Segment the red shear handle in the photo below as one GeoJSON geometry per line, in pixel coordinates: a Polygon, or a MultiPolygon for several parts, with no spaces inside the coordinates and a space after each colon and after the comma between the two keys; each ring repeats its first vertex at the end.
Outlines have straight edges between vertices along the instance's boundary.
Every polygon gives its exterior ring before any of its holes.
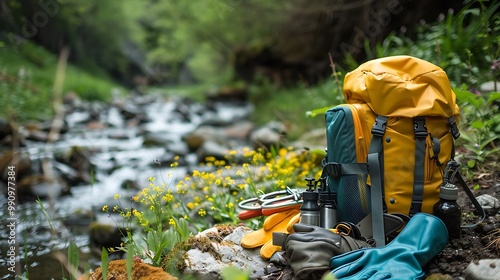
{"type": "Polygon", "coordinates": [[[262,214],[262,210],[260,209],[256,210],[245,210],[241,212],[238,214],[238,218],[241,220],[245,220],[261,216],[262,214]]]}
{"type": "Polygon", "coordinates": [[[245,210],[241,212],[237,215],[240,220],[245,220],[261,216],[269,216],[276,213],[295,209],[299,210],[301,206],[301,204],[297,204],[295,205],[290,205],[281,207],[273,208],[267,208],[255,210],[245,210]]]}

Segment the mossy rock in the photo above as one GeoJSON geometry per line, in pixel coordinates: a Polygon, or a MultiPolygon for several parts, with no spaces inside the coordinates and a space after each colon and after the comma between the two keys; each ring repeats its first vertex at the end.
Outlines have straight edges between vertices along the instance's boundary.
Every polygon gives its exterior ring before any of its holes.
{"type": "Polygon", "coordinates": [[[122,236],[123,238],[122,232],[125,232],[125,230],[113,225],[107,224],[103,224],[98,222],[94,222],[89,225],[89,237],[92,244],[93,245],[99,248],[105,247],[106,248],[111,248],[120,247],[122,242],[122,236]]]}
{"type": "MultiPolygon", "coordinates": [[[[137,280],[175,280],[179,278],[174,277],[166,272],[161,268],[152,266],[144,263],[140,261],[134,261],[132,265],[132,279],[137,280]]],[[[126,264],[126,260],[117,260],[109,262],[107,273],[107,279],[122,280],[128,280],[127,273],[126,264]]],[[[102,272],[102,268],[100,267],[93,272],[89,274],[88,280],[103,280],[102,272]]],[[[87,280],[84,275],[77,280],[87,280]]]]}

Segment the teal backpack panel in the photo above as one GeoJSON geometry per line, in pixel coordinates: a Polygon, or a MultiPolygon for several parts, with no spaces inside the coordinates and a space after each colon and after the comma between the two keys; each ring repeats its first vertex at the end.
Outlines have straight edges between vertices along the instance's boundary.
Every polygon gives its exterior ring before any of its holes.
{"type": "MultiPolygon", "coordinates": [[[[348,106],[339,105],[327,111],[325,115],[326,125],[327,149],[327,161],[339,163],[356,163],[356,144],[353,117],[353,113],[348,106]]],[[[369,197],[366,184],[366,175],[358,174],[360,175],[345,175],[337,177],[329,176],[327,183],[328,190],[337,194],[338,217],[340,221],[348,221],[356,224],[364,218],[370,212],[369,197]]]]}

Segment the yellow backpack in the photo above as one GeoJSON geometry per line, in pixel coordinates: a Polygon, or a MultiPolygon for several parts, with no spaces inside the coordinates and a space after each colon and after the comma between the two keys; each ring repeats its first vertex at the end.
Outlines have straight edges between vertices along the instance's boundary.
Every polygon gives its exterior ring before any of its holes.
{"type": "Polygon", "coordinates": [[[328,190],[337,194],[338,219],[356,224],[373,212],[373,233],[378,245],[383,242],[375,227],[383,226],[382,213],[400,213],[410,216],[418,212],[432,213],[432,207],[439,199],[439,188],[443,180],[444,167],[454,156],[454,140],[460,136],[457,126],[459,111],[455,96],[445,72],[439,67],[426,61],[410,56],[392,56],[368,61],[346,75],[344,82],[344,92],[347,103],[328,110],[325,115],[327,132],[327,155],[324,163],[324,170],[328,176],[327,185],[328,190]]]}

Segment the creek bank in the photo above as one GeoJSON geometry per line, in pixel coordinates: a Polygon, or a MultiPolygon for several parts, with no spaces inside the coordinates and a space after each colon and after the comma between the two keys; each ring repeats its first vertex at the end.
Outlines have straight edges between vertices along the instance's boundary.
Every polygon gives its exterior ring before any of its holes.
{"type": "MultiPolygon", "coordinates": [[[[43,268],[36,262],[29,264],[30,275],[40,272],[42,278],[52,277],[57,278],[62,277],[60,264],[51,257],[51,252],[64,250],[73,239],[95,269],[98,265],[98,257],[90,255],[94,247],[91,243],[115,243],[122,238],[118,235],[95,234],[90,242],[88,226],[94,222],[105,225],[114,224],[101,210],[104,204],[111,208],[117,203],[112,197],[119,192],[125,198],[131,196],[148,184],[147,177],[160,177],[171,169],[169,165],[175,161],[179,164],[172,179],[177,181],[193,170],[201,168],[199,164],[206,157],[222,158],[231,150],[260,147],[277,143],[272,141],[286,141],[286,133],[280,123],[272,122],[268,125],[258,126],[248,119],[255,108],[240,98],[231,98],[226,91],[221,97],[211,96],[206,105],[184,98],[153,95],[116,98],[110,103],[86,102],[71,93],[64,97],[64,118],[56,122],[62,124],[56,139],[48,141],[53,122],[32,122],[24,126],[14,127],[4,120],[0,120],[0,189],[5,195],[7,188],[7,167],[16,165],[16,177],[19,187],[17,197],[20,203],[18,210],[20,236],[27,236],[20,246],[20,261],[44,259],[43,268]],[[39,197],[50,216],[51,225],[34,200],[39,197]],[[50,235],[52,225],[57,231],[56,236],[50,235]],[[24,255],[25,247],[30,256],[24,255]]],[[[7,246],[7,242],[0,242],[0,250],[7,246]]],[[[7,271],[0,267],[0,274],[8,275],[7,271]]],[[[0,215],[6,215],[6,209],[1,208],[0,215]]],[[[0,202],[6,202],[6,197],[1,195],[0,202]]],[[[4,229],[0,229],[0,234],[5,235],[4,229]]],[[[302,141],[299,148],[305,147],[302,141]]]]}

